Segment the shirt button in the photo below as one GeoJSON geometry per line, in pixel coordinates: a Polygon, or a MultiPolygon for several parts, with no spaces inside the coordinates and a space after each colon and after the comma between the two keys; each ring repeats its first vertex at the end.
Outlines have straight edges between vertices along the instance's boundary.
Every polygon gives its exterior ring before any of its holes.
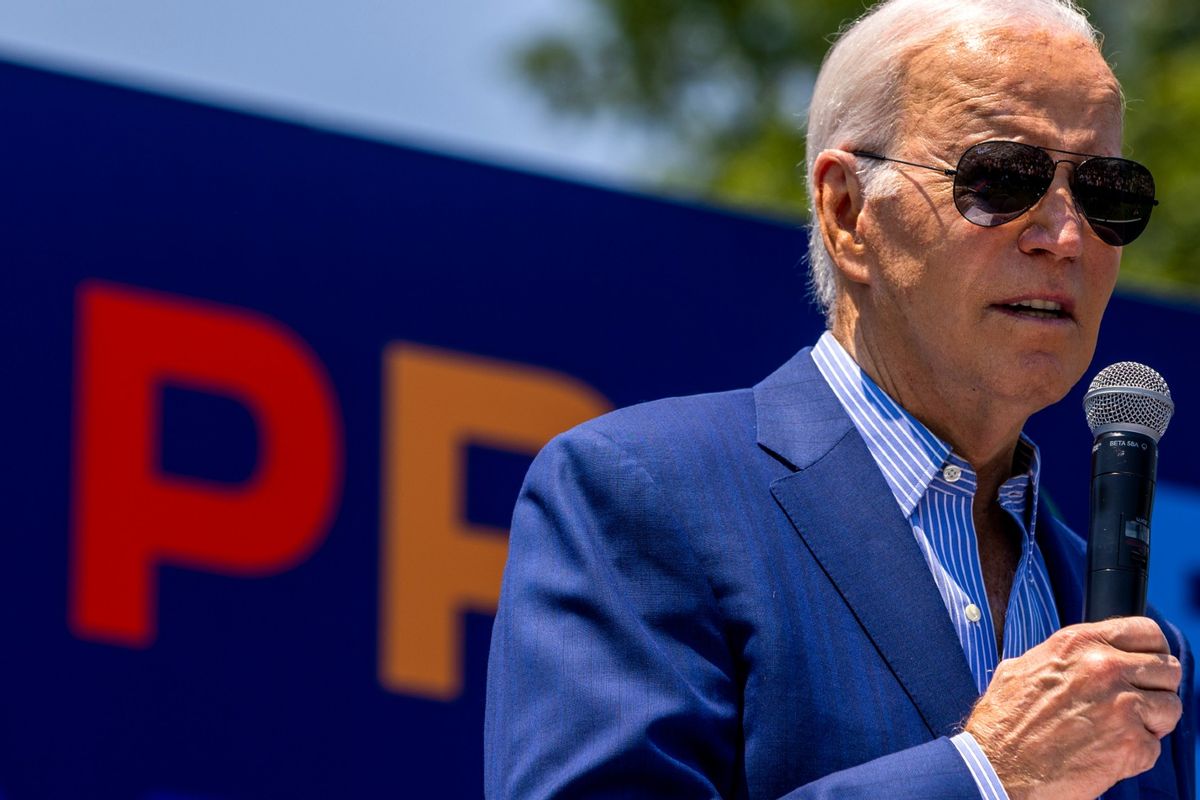
{"type": "Polygon", "coordinates": [[[981,619],[981,609],[973,603],[966,605],[964,610],[965,616],[970,622],[975,623],[981,619]]]}
{"type": "Polygon", "coordinates": [[[943,471],[943,476],[946,481],[950,483],[954,483],[958,481],[962,474],[961,468],[952,464],[945,467],[943,471]]]}

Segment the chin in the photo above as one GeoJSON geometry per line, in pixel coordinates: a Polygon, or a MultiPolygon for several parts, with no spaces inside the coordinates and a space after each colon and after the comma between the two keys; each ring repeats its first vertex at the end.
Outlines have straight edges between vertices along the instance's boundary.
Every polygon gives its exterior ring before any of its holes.
{"type": "Polygon", "coordinates": [[[1091,353],[1085,359],[1076,354],[1068,358],[1060,354],[1034,353],[1019,358],[1009,374],[1019,377],[1009,382],[1003,394],[1010,397],[1016,402],[1027,405],[1032,413],[1054,404],[1066,396],[1082,377],[1091,359],[1091,353]]]}

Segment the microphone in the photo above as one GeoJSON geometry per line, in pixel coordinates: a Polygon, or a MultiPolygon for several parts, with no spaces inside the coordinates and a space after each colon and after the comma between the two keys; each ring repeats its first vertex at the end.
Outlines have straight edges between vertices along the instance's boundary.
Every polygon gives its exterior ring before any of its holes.
{"type": "Polygon", "coordinates": [[[1156,475],[1158,442],[1166,430],[1175,407],[1166,382],[1155,370],[1135,362],[1120,362],[1103,369],[1092,382],[1084,398],[1086,417],[1093,436],[1088,570],[1085,603],[1085,621],[1094,622],[1117,616],[1139,616],[1145,613],[1150,541],[1150,521],[1156,475]]]}

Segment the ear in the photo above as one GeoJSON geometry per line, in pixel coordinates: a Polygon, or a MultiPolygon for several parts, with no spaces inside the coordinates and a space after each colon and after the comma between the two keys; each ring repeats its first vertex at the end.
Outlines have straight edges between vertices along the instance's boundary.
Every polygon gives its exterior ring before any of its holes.
{"type": "Polygon", "coordinates": [[[814,188],[816,195],[812,203],[817,217],[813,224],[819,224],[825,245],[839,272],[849,281],[865,284],[869,282],[869,273],[865,259],[866,250],[860,230],[861,216],[864,201],[862,187],[857,174],[855,156],[847,151],[827,149],[818,154],[814,164],[814,188]]]}

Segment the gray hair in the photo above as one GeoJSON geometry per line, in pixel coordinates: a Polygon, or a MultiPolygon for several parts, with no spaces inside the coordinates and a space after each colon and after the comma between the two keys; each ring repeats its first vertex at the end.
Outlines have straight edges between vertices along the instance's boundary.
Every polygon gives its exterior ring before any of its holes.
{"type": "MultiPolygon", "coordinates": [[[[834,320],[836,292],[834,263],[826,248],[815,212],[814,162],[818,154],[827,149],[869,149],[884,153],[893,145],[901,120],[902,82],[910,57],[963,31],[980,36],[1014,28],[1037,28],[1077,35],[1092,42],[1099,49],[1103,39],[1074,0],[883,0],[843,31],[825,57],[813,91],[808,118],[806,145],[806,169],[810,211],[809,252],[810,289],[831,328],[834,320]]],[[[865,194],[876,192],[887,165],[872,161],[863,164],[860,173],[865,194]]]]}

